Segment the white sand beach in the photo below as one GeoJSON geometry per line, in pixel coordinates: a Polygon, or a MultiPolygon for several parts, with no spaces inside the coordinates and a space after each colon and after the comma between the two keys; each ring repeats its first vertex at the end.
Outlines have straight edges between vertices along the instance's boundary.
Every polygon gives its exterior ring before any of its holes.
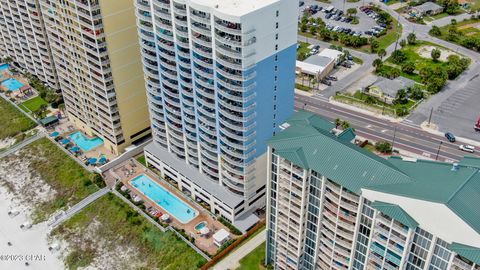
{"type": "Polygon", "coordinates": [[[45,222],[33,226],[32,228],[24,230],[19,227],[29,220],[29,213],[17,205],[12,202],[12,198],[5,188],[0,187],[0,269],[7,269],[11,270],[22,269],[35,269],[42,270],[47,269],[51,270],[64,269],[64,265],[62,261],[57,258],[59,251],[49,251],[47,239],[48,227],[45,222]],[[14,217],[8,216],[8,211],[13,209],[21,209],[20,213],[14,217]],[[11,247],[6,243],[11,242],[11,247]],[[28,262],[28,267],[24,264],[28,262]],[[10,257],[15,255],[15,258],[10,257]]]}

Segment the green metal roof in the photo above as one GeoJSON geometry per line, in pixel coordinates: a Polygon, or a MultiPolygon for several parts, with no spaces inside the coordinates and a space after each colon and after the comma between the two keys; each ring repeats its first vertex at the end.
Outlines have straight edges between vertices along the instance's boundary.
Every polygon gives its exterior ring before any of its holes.
{"type": "Polygon", "coordinates": [[[480,200],[480,172],[476,168],[459,165],[457,170],[453,170],[452,164],[425,160],[407,161],[400,158],[390,158],[389,161],[398,168],[417,181],[409,183],[395,183],[387,185],[371,186],[366,188],[374,190],[397,195],[444,204],[448,207],[468,224],[476,231],[480,234],[480,207],[478,207],[480,200]]]}
{"type": "Polygon", "coordinates": [[[57,117],[55,116],[49,116],[39,120],[42,125],[45,126],[59,121],[57,117]]]}
{"type": "Polygon", "coordinates": [[[347,128],[337,136],[338,138],[339,139],[348,142],[350,142],[355,139],[356,135],[353,129],[354,128],[347,128]]]}
{"type": "Polygon", "coordinates": [[[471,156],[464,156],[460,162],[461,165],[465,165],[466,166],[478,168],[480,169],[480,158],[471,156]]]}
{"type": "Polygon", "coordinates": [[[466,245],[461,244],[457,243],[453,242],[455,243],[450,244],[449,249],[455,252],[465,258],[475,263],[480,265],[480,249],[466,245]]]}
{"type": "Polygon", "coordinates": [[[389,217],[398,221],[412,229],[416,228],[419,224],[415,219],[414,219],[405,211],[398,205],[379,201],[375,201],[370,205],[374,208],[378,210],[389,217]]]}
{"type": "Polygon", "coordinates": [[[476,231],[480,234],[480,171],[480,167],[474,166],[472,162],[478,160],[468,157],[461,161],[457,170],[452,170],[452,164],[433,161],[419,160],[405,160],[398,157],[394,157],[387,160],[379,157],[364,149],[338,138],[330,132],[333,124],[310,113],[302,111],[295,114],[291,119],[287,120],[288,125],[282,125],[286,128],[268,141],[269,144],[277,154],[304,168],[313,170],[323,175],[353,192],[360,194],[362,188],[422,200],[444,204],[476,231]]]}
{"type": "Polygon", "coordinates": [[[292,119],[286,120],[290,126],[269,140],[269,145],[281,156],[289,160],[293,163],[304,168],[314,170],[322,174],[353,192],[360,193],[360,189],[365,186],[398,183],[407,183],[413,181],[409,177],[389,163],[388,161],[373,154],[351,143],[339,139],[334,135],[329,132],[328,128],[333,129],[334,125],[332,123],[326,124],[324,120],[311,113],[302,111],[294,115],[292,119]]]}

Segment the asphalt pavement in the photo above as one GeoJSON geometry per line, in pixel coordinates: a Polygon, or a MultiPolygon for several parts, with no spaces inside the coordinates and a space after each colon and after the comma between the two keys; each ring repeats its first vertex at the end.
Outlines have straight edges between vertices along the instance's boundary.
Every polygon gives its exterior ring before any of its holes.
{"type": "MultiPolygon", "coordinates": [[[[408,122],[418,126],[429,119],[430,113],[432,113],[431,122],[437,125],[441,132],[451,132],[458,136],[467,138],[476,141],[480,141],[480,132],[473,131],[473,125],[480,116],[480,54],[455,44],[430,36],[428,33],[432,25],[443,26],[450,22],[450,17],[434,21],[426,25],[415,24],[410,22],[393,10],[391,7],[381,3],[374,2],[378,4],[392,16],[396,18],[402,26],[403,30],[400,39],[406,39],[407,35],[412,32],[416,34],[418,40],[425,40],[447,48],[460,54],[470,58],[472,62],[468,69],[464,72],[456,79],[452,81],[448,81],[442,91],[431,97],[426,101],[421,103],[411,114],[407,119],[408,122]]],[[[337,92],[344,91],[373,70],[372,61],[378,57],[374,54],[368,54],[349,49],[352,55],[362,58],[364,62],[362,67],[356,70],[324,90],[319,95],[326,98],[333,96],[337,92]]],[[[299,41],[307,41],[313,44],[318,44],[325,46],[330,44],[309,38],[299,36],[299,41]]],[[[354,6],[359,6],[371,3],[362,1],[355,3],[346,3],[346,8],[354,6]]],[[[395,42],[386,49],[387,57],[395,50],[395,42]]],[[[316,4],[327,6],[331,4],[319,3],[312,0],[307,0],[304,5],[316,4]]],[[[331,5],[338,7],[342,7],[343,1],[334,0],[331,5]]],[[[460,15],[455,18],[459,20],[469,17],[466,15],[460,15]]],[[[363,12],[359,11],[359,15],[363,12]]]]}
{"type": "Polygon", "coordinates": [[[419,127],[408,122],[398,123],[393,123],[387,120],[372,117],[371,115],[364,114],[356,110],[353,110],[332,104],[325,98],[316,96],[312,97],[296,95],[295,109],[304,109],[315,113],[333,122],[337,118],[348,121],[355,130],[358,135],[367,139],[374,141],[384,141],[394,142],[394,149],[401,149],[427,158],[436,159],[438,154],[438,160],[442,161],[451,162],[460,160],[464,155],[471,155],[480,157],[479,153],[470,154],[459,150],[460,142],[452,143],[448,142],[445,137],[433,134],[423,130],[419,127]]]}

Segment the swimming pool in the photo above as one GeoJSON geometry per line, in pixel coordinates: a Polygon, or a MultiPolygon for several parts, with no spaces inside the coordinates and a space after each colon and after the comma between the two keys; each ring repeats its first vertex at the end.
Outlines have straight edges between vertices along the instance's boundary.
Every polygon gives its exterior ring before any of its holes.
{"type": "Polygon", "coordinates": [[[155,202],[165,210],[171,215],[184,224],[189,222],[197,216],[198,212],[189,206],[181,200],[158,184],[146,175],[143,174],[138,176],[131,180],[131,184],[137,189],[150,199],[155,202]]]}
{"type": "Polygon", "coordinates": [[[8,70],[9,66],[9,64],[1,64],[0,67],[0,72],[2,72],[6,70],[8,70]]]}
{"type": "Polygon", "coordinates": [[[8,90],[13,92],[18,90],[25,85],[14,78],[10,78],[5,80],[1,83],[1,84],[6,87],[7,87],[8,90]]]}
{"type": "Polygon", "coordinates": [[[87,138],[82,132],[78,131],[73,133],[69,135],[70,139],[85,152],[87,152],[103,144],[103,139],[96,137],[92,139],[87,138]]]}

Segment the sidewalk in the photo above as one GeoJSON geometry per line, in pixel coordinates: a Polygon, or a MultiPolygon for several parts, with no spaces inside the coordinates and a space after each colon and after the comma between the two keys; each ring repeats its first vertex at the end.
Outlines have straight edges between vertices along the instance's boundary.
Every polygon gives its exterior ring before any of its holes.
{"type": "Polygon", "coordinates": [[[229,255],[219,262],[213,267],[213,270],[234,270],[240,266],[239,261],[246,256],[252,251],[263,243],[266,239],[266,229],[259,233],[247,242],[242,245],[229,254],[229,255]]]}

